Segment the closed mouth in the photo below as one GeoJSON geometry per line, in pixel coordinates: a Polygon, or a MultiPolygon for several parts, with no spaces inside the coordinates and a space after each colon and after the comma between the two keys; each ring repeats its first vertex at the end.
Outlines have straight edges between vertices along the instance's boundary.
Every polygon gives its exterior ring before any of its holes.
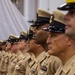
{"type": "Polygon", "coordinates": [[[66,25],[65,28],[66,29],[70,28],[72,26],[70,25],[66,25]]]}

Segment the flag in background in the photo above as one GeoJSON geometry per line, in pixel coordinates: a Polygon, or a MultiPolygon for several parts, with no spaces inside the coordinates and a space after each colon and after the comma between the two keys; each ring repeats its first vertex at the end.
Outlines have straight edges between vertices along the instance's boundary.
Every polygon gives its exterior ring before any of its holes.
{"type": "Polygon", "coordinates": [[[11,1],[12,0],[0,0],[0,40],[4,40],[8,39],[8,38],[10,34],[15,34],[13,35],[19,36],[21,31],[24,30],[26,32],[27,32],[29,28],[29,24],[25,19],[24,17],[15,6],[11,1]]]}

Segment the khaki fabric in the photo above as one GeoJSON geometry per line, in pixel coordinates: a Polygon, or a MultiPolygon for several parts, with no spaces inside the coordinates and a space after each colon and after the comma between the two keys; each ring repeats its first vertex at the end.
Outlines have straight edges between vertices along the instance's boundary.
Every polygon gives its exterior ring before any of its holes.
{"type": "Polygon", "coordinates": [[[26,71],[26,75],[36,75],[37,73],[38,64],[43,60],[45,59],[45,55],[44,57],[45,52],[45,51],[41,53],[37,56],[38,57],[33,60],[30,60],[28,63],[28,65],[26,71]]]}
{"type": "Polygon", "coordinates": [[[68,60],[64,66],[60,66],[56,73],[53,75],[75,75],[75,55],[73,56],[68,60]]]}
{"type": "Polygon", "coordinates": [[[51,14],[48,12],[44,10],[40,9],[38,9],[37,12],[39,17],[43,17],[50,18],[51,14]]]}
{"type": "Polygon", "coordinates": [[[59,58],[58,58],[54,56],[50,55],[46,52],[45,55],[45,59],[41,61],[38,67],[37,71],[37,75],[54,75],[54,74],[59,67],[62,63],[59,58]]]}
{"type": "Polygon", "coordinates": [[[8,71],[7,75],[13,75],[14,70],[17,63],[18,62],[23,58],[23,55],[20,50],[17,54],[15,59],[10,63],[8,67],[8,71]]]}
{"type": "Polygon", "coordinates": [[[32,59],[32,61],[35,57],[33,53],[32,56],[28,53],[26,53],[23,59],[19,62],[17,64],[15,67],[15,69],[13,75],[25,75],[28,63],[28,60],[32,59]]]}
{"type": "Polygon", "coordinates": [[[14,53],[13,53],[9,55],[11,56],[10,57],[9,64],[18,56],[14,53]]]}
{"type": "Polygon", "coordinates": [[[4,73],[4,64],[5,60],[7,57],[7,52],[3,51],[2,50],[2,54],[1,57],[2,55],[0,66],[0,74],[4,73]]]}
{"type": "Polygon", "coordinates": [[[3,64],[1,68],[1,73],[5,74],[6,75],[8,67],[7,67],[9,63],[9,58],[8,53],[7,51],[4,57],[3,64]]]}
{"type": "Polygon", "coordinates": [[[2,51],[0,51],[0,62],[1,62],[2,55],[1,57],[2,54],[2,51]]]}
{"type": "Polygon", "coordinates": [[[14,56],[10,53],[8,52],[6,52],[6,57],[4,63],[4,67],[3,65],[4,69],[5,70],[3,70],[5,75],[6,75],[8,71],[8,67],[10,63],[10,59],[14,56]]]}

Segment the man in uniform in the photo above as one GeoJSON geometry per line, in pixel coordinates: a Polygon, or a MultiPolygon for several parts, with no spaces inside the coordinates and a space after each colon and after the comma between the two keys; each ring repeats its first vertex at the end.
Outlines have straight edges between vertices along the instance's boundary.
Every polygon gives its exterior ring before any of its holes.
{"type": "MultiPolygon", "coordinates": [[[[26,75],[34,75],[32,74],[36,75],[37,73],[37,68],[39,63],[42,59],[43,57],[44,59],[44,56],[45,52],[43,47],[39,44],[36,44],[34,38],[33,40],[33,36],[30,34],[29,38],[28,41],[29,39],[28,44],[28,51],[33,53],[35,55],[35,59],[33,60],[29,60],[28,63],[26,71],[26,75]],[[42,58],[40,58],[40,57],[41,57],[42,58]]],[[[34,32],[32,30],[29,31],[34,32]]]]}
{"type": "MultiPolygon", "coordinates": [[[[34,25],[31,25],[35,27],[34,33],[36,33],[34,34],[35,43],[40,44],[44,49],[45,53],[43,54],[43,57],[40,57],[40,55],[38,55],[39,59],[37,59],[37,61],[40,60],[38,65],[38,67],[37,67],[37,75],[54,75],[55,72],[55,73],[59,66],[60,66],[61,63],[61,61],[56,57],[55,56],[52,56],[48,54],[47,50],[48,51],[48,47],[47,47],[46,41],[48,37],[48,32],[42,30],[42,28],[49,27],[49,25],[50,23],[49,23],[50,17],[51,17],[51,14],[48,12],[41,9],[40,9],[37,10],[37,14],[38,14],[37,18],[35,22],[34,25]],[[41,59],[41,60],[40,59],[41,59]]],[[[34,65],[35,65],[36,63],[34,65]]]]}
{"type": "MultiPolygon", "coordinates": [[[[28,51],[29,48],[28,47],[26,48],[27,50],[25,50],[25,52],[23,53],[24,55],[23,59],[20,60],[18,63],[16,64],[15,69],[13,75],[26,75],[27,64],[28,65],[28,60],[30,60],[30,59],[33,60],[35,58],[34,54],[28,51]]],[[[29,34],[25,35],[25,32],[21,32],[19,39],[20,42],[19,42],[20,45],[19,45],[21,50],[23,50],[24,46],[22,45],[21,44],[27,43],[31,37],[32,39],[33,33],[29,32],[29,34]],[[22,43],[20,44],[20,43],[22,43]]],[[[30,73],[28,72],[28,73],[30,73]]],[[[25,46],[26,47],[26,46],[25,46]]],[[[23,52],[23,51],[22,52],[23,52]]]]}
{"type": "Polygon", "coordinates": [[[13,41],[11,39],[11,34],[8,39],[1,44],[6,46],[4,48],[5,52],[4,56],[3,54],[3,57],[1,53],[2,59],[1,57],[1,61],[0,65],[1,63],[0,69],[1,75],[6,75],[8,70],[8,66],[10,62],[9,61],[14,57],[16,57],[12,55],[14,54],[11,54],[11,44],[13,41]]]}
{"type": "Polygon", "coordinates": [[[19,48],[23,55],[25,55],[27,52],[27,42],[26,44],[27,38],[27,33],[26,32],[22,30],[20,33],[19,42],[18,41],[19,48]]]}
{"type": "Polygon", "coordinates": [[[15,52],[16,56],[12,61],[8,67],[8,71],[7,75],[13,75],[14,70],[17,63],[18,62],[23,58],[23,55],[18,46],[19,37],[12,35],[11,37],[13,42],[12,45],[11,49],[14,54],[15,52]]]}
{"type": "Polygon", "coordinates": [[[1,57],[2,51],[2,41],[0,41],[0,63],[1,61],[2,55],[1,57]]]}
{"type": "Polygon", "coordinates": [[[59,7],[57,8],[60,10],[68,11],[69,12],[65,15],[66,25],[66,32],[65,30],[66,35],[73,39],[74,41],[75,39],[75,0],[66,0],[66,3],[62,5],[59,7]]]}
{"type": "Polygon", "coordinates": [[[50,54],[56,56],[60,58],[62,62],[62,64],[54,75],[74,75],[75,73],[74,69],[75,71],[75,41],[70,38],[69,37],[65,35],[65,24],[64,15],[60,12],[56,10],[54,12],[53,10],[54,18],[51,23],[49,28],[46,29],[50,32],[49,35],[49,36],[47,40],[49,51],[50,54]]]}
{"type": "Polygon", "coordinates": [[[37,18],[33,25],[30,26],[35,27],[35,30],[34,33],[36,34],[34,35],[34,39],[37,39],[35,41],[38,44],[40,42],[40,43],[44,47],[45,50],[49,50],[47,49],[47,44],[46,44],[46,41],[48,36],[48,33],[42,30],[42,28],[47,27],[49,26],[49,20],[50,20],[50,16],[52,15],[48,12],[44,10],[40,9],[37,10],[37,18]],[[41,37],[41,36],[43,36],[41,37]],[[39,38],[40,37],[40,38],[39,38]],[[43,37],[43,38],[42,38],[43,37]]]}
{"type": "Polygon", "coordinates": [[[3,66],[4,68],[4,64],[5,58],[4,58],[6,55],[6,50],[5,52],[6,45],[6,41],[5,39],[2,43],[2,51],[0,55],[1,59],[0,64],[0,73],[1,75],[5,73],[3,72],[4,70],[3,66]]]}

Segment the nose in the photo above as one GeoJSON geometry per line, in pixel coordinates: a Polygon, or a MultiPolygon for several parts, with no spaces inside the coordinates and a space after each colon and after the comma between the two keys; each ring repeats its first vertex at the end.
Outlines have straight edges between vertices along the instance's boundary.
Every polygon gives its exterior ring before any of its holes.
{"type": "Polygon", "coordinates": [[[70,19],[70,14],[68,12],[64,17],[65,21],[69,21],[70,19]]]}
{"type": "Polygon", "coordinates": [[[37,32],[37,30],[34,31],[33,39],[35,39],[37,32]]]}
{"type": "Polygon", "coordinates": [[[34,34],[38,33],[37,32],[36,28],[34,31],[34,34]]]}
{"type": "Polygon", "coordinates": [[[46,43],[49,44],[51,44],[51,40],[49,36],[48,37],[46,43]]]}

